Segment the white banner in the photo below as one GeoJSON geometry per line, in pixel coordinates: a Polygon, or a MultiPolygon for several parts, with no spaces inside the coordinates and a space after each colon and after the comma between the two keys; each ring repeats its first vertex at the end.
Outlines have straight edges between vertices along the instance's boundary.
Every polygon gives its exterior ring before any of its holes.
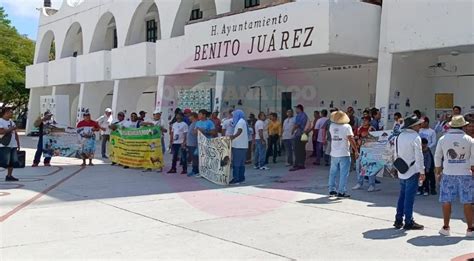
{"type": "Polygon", "coordinates": [[[229,137],[209,138],[211,139],[206,138],[203,134],[199,132],[198,137],[199,165],[199,171],[201,176],[205,178],[214,183],[221,185],[228,185],[230,181],[231,177],[230,169],[231,159],[231,141],[229,137]]]}

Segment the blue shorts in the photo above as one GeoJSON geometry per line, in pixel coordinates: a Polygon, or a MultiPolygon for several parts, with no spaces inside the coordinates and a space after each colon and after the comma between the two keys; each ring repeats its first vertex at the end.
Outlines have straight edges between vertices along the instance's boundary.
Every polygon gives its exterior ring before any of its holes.
{"type": "Polygon", "coordinates": [[[442,175],[440,185],[440,194],[439,201],[442,203],[451,203],[455,201],[457,197],[459,197],[461,204],[468,204],[473,203],[474,189],[474,177],[471,175],[442,175]]]}
{"type": "Polygon", "coordinates": [[[5,168],[9,168],[13,167],[15,162],[18,161],[17,156],[17,148],[5,147],[0,147],[0,167],[5,168]]]}

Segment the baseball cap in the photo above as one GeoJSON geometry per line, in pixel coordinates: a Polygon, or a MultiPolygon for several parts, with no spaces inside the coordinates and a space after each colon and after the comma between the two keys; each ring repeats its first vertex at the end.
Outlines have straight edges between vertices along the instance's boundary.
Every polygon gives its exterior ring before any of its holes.
{"type": "Polygon", "coordinates": [[[155,114],[161,114],[161,111],[157,109],[152,113],[155,114]]]}
{"type": "Polygon", "coordinates": [[[187,114],[192,113],[191,109],[188,108],[184,110],[184,113],[187,114]]]}
{"type": "Polygon", "coordinates": [[[48,110],[44,112],[44,116],[52,116],[53,115],[50,110],[48,110]]]}
{"type": "Polygon", "coordinates": [[[304,110],[304,106],[302,104],[298,104],[298,105],[294,107],[297,108],[301,110],[304,110]]]}
{"type": "Polygon", "coordinates": [[[147,112],[142,110],[142,111],[139,112],[139,114],[146,114],[147,112]]]}
{"type": "Polygon", "coordinates": [[[107,108],[106,107],[105,112],[107,112],[111,113],[112,111],[112,109],[111,108],[107,108]]]}

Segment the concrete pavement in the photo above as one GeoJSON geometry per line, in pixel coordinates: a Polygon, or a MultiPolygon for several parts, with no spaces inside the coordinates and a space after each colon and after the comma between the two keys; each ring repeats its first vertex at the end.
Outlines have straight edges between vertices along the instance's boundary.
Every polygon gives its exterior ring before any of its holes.
{"type": "MultiPolygon", "coordinates": [[[[282,164],[270,165],[271,170],[266,172],[247,169],[247,184],[237,187],[222,187],[201,179],[191,178],[181,175],[169,175],[119,168],[98,160],[95,167],[79,168],[80,161],[75,159],[53,158],[53,167],[28,168],[14,171],[20,181],[13,183],[0,182],[0,260],[32,259],[37,260],[92,259],[137,260],[141,259],[218,260],[238,259],[247,260],[416,260],[449,260],[455,257],[474,252],[474,239],[466,239],[461,204],[454,205],[451,237],[440,237],[437,232],[442,224],[441,209],[436,196],[418,197],[415,206],[415,220],[426,226],[425,231],[405,231],[392,228],[398,189],[398,181],[383,177],[380,192],[350,191],[352,199],[336,200],[328,198],[326,188],[328,171],[326,167],[311,168],[291,174],[282,164]]],[[[22,137],[22,144],[26,145],[28,165],[32,162],[35,140],[29,137],[22,137]]],[[[355,183],[355,173],[351,173],[350,186],[355,183]]]]}

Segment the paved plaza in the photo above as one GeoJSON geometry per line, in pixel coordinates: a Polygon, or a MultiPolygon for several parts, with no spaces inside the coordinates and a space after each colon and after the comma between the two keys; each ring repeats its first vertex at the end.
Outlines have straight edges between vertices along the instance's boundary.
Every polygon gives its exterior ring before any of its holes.
{"type": "MultiPolygon", "coordinates": [[[[350,191],[352,199],[336,200],[328,199],[326,186],[328,173],[328,167],[311,167],[303,171],[291,173],[282,164],[270,165],[271,171],[256,171],[248,167],[246,184],[238,187],[224,187],[215,185],[203,179],[191,178],[181,175],[166,175],[158,173],[144,173],[139,170],[125,169],[97,160],[95,167],[79,168],[80,161],[75,159],[53,158],[53,167],[28,168],[14,171],[20,181],[13,183],[0,182],[0,260],[107,259],[137,260],[141,259],[220,260],[447,260],[474,252],[474,239],[466,239],[462,210],[459,204],[454,206],[451,237],[438,236],[438,230],[442,224],[441,209],[436,196],[418,197],[415,206],[415,220],[425,226],[425,231],[412,231],[396,230],[392,227],[398,190],[397,180],[382,177],[381,191],[369,193],[364,190],[350,191]]],[[[27,153],[27,164],[31,164],[36,139],[22,136],[22,143],[27,153]]],[[[355,185],[355,173],[351,173],[350,186],[355,185]]]]}

